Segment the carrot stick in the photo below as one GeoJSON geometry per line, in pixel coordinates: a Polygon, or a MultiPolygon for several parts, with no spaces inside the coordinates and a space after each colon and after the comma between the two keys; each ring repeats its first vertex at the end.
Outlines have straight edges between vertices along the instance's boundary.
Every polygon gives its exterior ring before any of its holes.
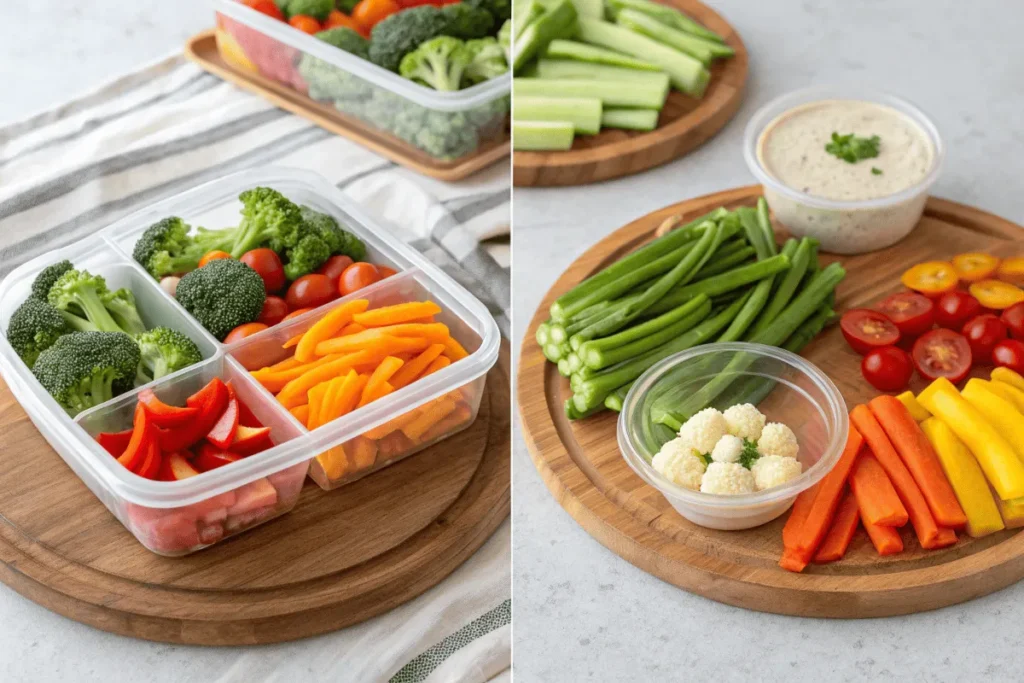
{"type": "Polygon", "coordinates": [[[412,302],[383,307],[357,314],[353,318],[355,322],[368,327],[377,327],[412,322],[420,318],[432,316],[441,312],[441,308],[431,300],[422,302],[412,302]]]}
{"type": "Polygon", "coordinates": [[[453,362],[463,359],[469,355],[463,346],[459,342],[449,335],[444,341],[446,348],[445,355],[453,362]]]}
{"type": "Polygon", "coordinates": [[[449,435],[458,429],[467,425],[470,421],[472,417],[472,411],[469,406],[459,403],[454,411],[446,417],[435,424],[425,433],[421,436],[420,443],[425,443],[449,435]]]}
{"type": "Polygon", "coordinates": [[[338,375],[346,372],[356,366],[376,360],[375,354],[370,351],[360,351],[342,356],[332,361],[319,366],[290,381],[277,395],[277,400],[287,408],[306,402],[304,396],[311,388],[338,375]]]}
{"type": "Polygon", "coordinates": [[[280,391],[291,381],[320,366],[341,358],[342,354],[334,354],[320,358],[312,363],[302,364],[282,371],[270,371],[267,367],[251,373],[253,377],[269,391],[276,393],[280,391]]]}
{"type": "Polygon", "coordinates": [[[887,474],[870,451],[866,449],[852,471],[850,481],[851,488],[860,508],[872,524],[881,526],[902,527],[907,523],[909,516],[887,474]]]}
{"type": "MultiPolygon", "coordinates": [[[[814,558],[814,563],[826,563],[836,561],[842,558],[845,554],[859,523],[859,512],[857,499],[852,492],[847,492],[837,509],[833,523],[814,558]]],[[[859,459],[862,463],[865,454],[859,459]]]]}
{"type": "Polygon", "coordinates": [[[390,434],[386,437],[377,442],[377,459],[383,462],[388,462],[411,451],[417,445],[407,438],[404,433],[398,431],[390,434]]]}
{"type": "Polygon", "coordinates": [[[404,324],[368,329],[358,333],[341,337],[320,341],[316,347],[315,351],[317,355],[323,355],[353,351],[371,347],[387,337],[410,337],[426,339],[431,343],[444,343],[449,337],[447,327],[439,322],[431,324],[404,324]]]}
{"type": "Polygon", "coordinates": [[[314,386],[308,391],[309,405],[309,415],[307,421],[307,429],[313,430],[320,426],[320,417],[323,400],[329,388],[330,381],[325,381],[314,386]]]}
{"type": "Polygon", "coordinates": [[[814,499],[820,486],[820,482],[800,493],[797,497],[791,509],[790,515],[783,529],[783,543],[785,548],[791,548],[795,546],[799,533],[806,521],[808,513],[813,505],[814,499]]]}
{"type": "Polygon", "coordinates": [[[402,428],[403,433],[410,438],[413,442],[417,442],[431,427],[446,417],[458,407],[458,402],[446,397],[444,400],[430,404],[421,413],[417,418],[402,428]]]}
{"type": "Polygon", "coordinates": [[[923,495],[909,472],[890,442],[884,431],[866,405],[858,405],[851,412],[851,420],[861,432],[878,461],[889,477],[907,511],[920,543],[923,548],[934,542],[939,532],[938,527],[923,495]]]}
{"type": "Polygon", "coordinates": [[[365,299],[357,299],[342,304],[331,310],[306,331],[296,348],[295,357],[301,361],[306,362],[312,361],[319,355],[328,355],[316,353],[316,349],[318,344],[331,338],[352,321],[355,314],[364,312],[369,307],[369,301],[365,299]]]}
{"type": "Polygon", "coordinates": [[[368,377],[357,373],[353,370],[350,370],[343,380],[334,398],[330,413],[332,419],[336,419],[352,411],[355,407],[361,394],[363,388],[368,377]]]}
{"type": "Polygon", "coordinates": [[[309,408],[308,403],[291,408],[289,411],[298,421],[304,425],[307,423],[309,414],[309,408]]]}
{"type": "MultiPolygon", "coordinates": [[[[319,424],[325,424],[334,419],[334,407],[337,400],[337,395],[347,378],[339,375],[330,380],[328,384],[328,389],[321,404],[318,420],[319,424]]],[[[349,376],[356,371],[351,370],[349,376]]]]}
{"type": "Polygon", "coordinates": [[[920,489],[937,523],[941,526],[961,529],[966,526],[967,518],[956,497],[954,490],[943,472],[941,464],[929,440],[902,402],[892,396],[880,395],[870,401],[868,406],[881,425],[920,489]]]}
{"type": "Polygon", "coordinates": [[[263,369],[273,372],[279,372],[292,369],[304,364],[293,356],[267,367],[263,369]]]}
{"type": "Polygon", "coordinates": [[[353,464],[356,471],[366,469],[372,466],[376,459],[378,448],[377,443],[364,437],[356,437],[351,447],[353,464]]]}
{"type": "Polygon", "coordinates": [[[863,511],[861,511],[861,521],[869,537],[880,556],[885,556],[895,554],[901,552],[904,546],[900,534],[895,528],[886,526],[875,525],[869,522],[864,516],[863,511]]]}
{"type": "Polygon", "coordinates": [[[404,364],[400,370],[394,374],[390,380],[389,380],[396,390],[406,386],[419,377],[422,372],[438,357],[444,352],[445,348],[444,344],[432,344],[420,354],[408,362],[404,364]]]}
{"type": "Polygon", "coordinates": [[[453,362],[446,356],[441,356],[433,360],[417,379],[420,379],[449,366],[453,362]]]}
{"type": "Polygon", "coordinates": [[[288,349],[297,346],[301,341],[304,335],[300,334],[291,338],[285,342],[282,346],[283,349],[288,349]]]}
{"type": "Polygon", "coordinates": [[[926,549],[936,549],[950,546],[957,542],[956,532],[952,529],[947,527],[940,527],[939,532],[934,540],[927,545],[923,546],[926,549]]]}
{"type": "Polygon", "coordinates": [[[316,459],[323,469],[329,481],[334,482],[342,478],[349,470],[349,460],[343,446],[339,445],[332,448],[318,455],[316,459]]]}
{"type": "Polygon", "coordinates": [[[381,362],[373,372],[363,390],[359,405],[361,407],[378,397],[380,389],[380,385],[388,381],[403,365],[402,361],[392,356],[388,356],[381,362]]]}
{"type": "Polygon", "coordinates": [[[358,333],[366,330],[366,327],[358,323],[352,322],[347,325],[339,332],[338,336],[344,336],[358,333]]]}

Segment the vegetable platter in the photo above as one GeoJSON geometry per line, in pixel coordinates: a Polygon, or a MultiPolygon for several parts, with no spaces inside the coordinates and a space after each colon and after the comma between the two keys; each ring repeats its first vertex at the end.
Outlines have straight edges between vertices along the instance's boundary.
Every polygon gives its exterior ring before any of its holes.
{"type": "MultiPolygon", "coordinates": [[[[678,511],[687,511],[641,477],[622,454],[617,433],[618,414],[608,410],[575,420],[566,415],[565,401],[577,393],[536,343],[535,335],[542,324],[550,324],[550,305],[580,282],[651,241],[668,218],[676,225],[686,224],[719,208],[755,207],[762,186],[748,186],[697,198],[649,214],[611,234],[578,259],[550,290],[526,331],[518,372],[518,398],[525,435],[534,462],[553,495],[590,534],[633,564],[682,588],[722,602],[751,609],[800,616],[855,618],[911,613],[946,606],[992,592],[1024,577],[1024,537],[1011,528],[984,535],[958,532],[955,544],[931,550],[922,549],[910,523],[898,531],[902,552],[880,555],[866,534],[858,530],[841,560],[821,564],[812,562],[799,574],[779,567],[788,512],[767,523],[742,530],[721,531],[692,523],[678,511]]],[[[1019,226],[971,207],[930,197],[920,224],[907,238],[883,251],[843,258],[820,252],[821,273],[837,261],[847,273],[837,289],[833,309],[839,312],[871,306],[903,288],[899,275],[918,263],[947,260],[960,253],[981,252],[1005,259],[1019,255],[1019,226]]],[[[861,356],[851,349],[837,325],[831,325],[800,349],[800,356],[816,366],[818,374],[837,389],[849,411],[859,405],[879,407],[878,392],[860,373],[861,356]]],[[[814,396],[814,385],[798,380],[753,402],[774,421],[793,426],[802,440],[822,438],[804,430],[806,405],[790,398],[814,396]]],[[[918,396],[931,382],[917,374],[910,380],[909,391],[918,396]]],[[[991,367],[978,366],[969,375],[985,380],[996,379],[991,367]]],[[[787,235],[777,224],[774,231],[780,243],[787,235]]],[[[717,348],[711,345],[692,347],[691,351],[717,348]]]]}
{"type": "Polygon", "coordinates": [[[594,121],[577,121],[580,125],[568,134],[566,150],[529,151],[526,141],[513,153],[513,181],[516,186],[569,186],[603,181],[637,173],[679,158],[714,136],[732,117],[740,107],[748,75],[748,53],[739,35],[725,19],[699,0],[582,0],[571,3],[578,10],[576,22],[586,24],[577,34],[565,35],[556,31],[551,42],[514,73],[517,110],[512,117],[535,129],[559,125],[544,122],[556,115],[546,103],[569,92],[577,99],[567,111],[576,119],[596,107],[594,121]],[[704,50],[705,40],[716,49],[716,54],[697,59],[665,46],[673,40],[692,41],[691,34],[668,25],[682,22],[697,34],[697,50],[704,50]],[[631,103],[618,100],[631,89],[616,88],[599,93],[590,86],[603,87],[616,78],[637,82],[637,97],[654,97],[657,101],[631,103]],[[574,82],[557,93],[545,89],[549,83],[574,82]],[[666,63],[650,65],[654,54],[667,54],[666,63]],[[680,79],[694,70],[696,82],[686,84],[680,79]],[[686,61],[686,75],[673,66],[680,60],[686,61]],[[641,43],[632,53],[622,41],[641,43]],[[648,109],[617,109],[637,105],[648,109]],[[612,102],[600,98],[612,96],[612,102]]]}
{"type": "Polygon", "coordinates": [[[6,469],[0,549],[3,581],[53,610],[115,632],[173,642],[217,644],[285,640],[330,630],[382,612],[434,585],[472,552],[508,513],[507,352],[502,350],[497,326],[481,303],[426,260],[393,238],[315,173],[271,168],[226,177],[149,207],[101,231],[95,238],[48,253],[14,270],[1,284],[0,322],[6,333],[0,345],[6,469]],[[335,284],[329,298],[270,326],[242,323],[255,329],[232,340],[226,328],[264,314],[266,296],[329,255],[315,251],[316,235],[328,235],[335,249],[352,250],[361,261],[332,276],[313,274],[335,284]],[[250,258],[252,247],[283,255],[285,276],[250,258]],[[213,242],[246,254],[240,258],[200,256],[213,242]],[[175,288],[153,276],[163,268],[182,271],[175,288]],[[350,277],[349,270],[391,272],[370,280],[350,277]],[[436,526],[440,514],[453,524],[436,526]]]}

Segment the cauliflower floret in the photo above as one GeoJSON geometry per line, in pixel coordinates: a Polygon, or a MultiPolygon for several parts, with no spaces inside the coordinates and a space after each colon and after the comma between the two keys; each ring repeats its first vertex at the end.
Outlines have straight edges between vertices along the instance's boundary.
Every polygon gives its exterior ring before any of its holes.
{"type": "Polygon", "coordinates": [[[747,403],[734,405],[726,409],[723,414],[728,426],[729,433],[742,439],[747,439],[756,442],[760,437],[766,422],[766,417],[752,404],[747,403]]]}
{"type": "Polygon", "coordinates": [[[730,463],[712,462],[707,469],[702,481],[700,489],[701,493],[721,494],[740,494],[753,492],[755,488],[755,482],[754,477],[750,470],[737,463],[730,463]]]}
{"type": "Polygon", "coordinates": [[[795,435],[789,427],[780,423],[768,423],[763,429],[757,443],[758,450],[762,456],[776,455],[787,458],[796,458],[799,451],[799,445],[795,435]]]}
{"type": "Polygon", "coordinates": [[[736,436],[727,434],[721,438],[715,446],[711,453],[711,459],[715,462],[732,463],[739,462],[744,449],[744,443],[742,439],[736,436]]]}
{"type": "Polygon", "coordinates": [[[685,439],[677,438],[664,444],[652,460],[652,466],[670,481],[677,485],[693,490],[699,490],[705,470],[705,465],[692,446],[685,439]]]}
{"type": "Polygon", "coordinates": [[[713,408],[707,408],[694,415],[684,423],[678,435],[687,441],[702,454],[710,454],[723,435],[728,434],[728,426],[722,413],[713,408]]]}
{"type": "Polygon", "coordinates": [[[775,455],[768,455],[760,457],[750,468],[755,481],[756,490],[760,491],[780,485],[799,476],[802,472],[802,464],[794,458],[775,455]]]}

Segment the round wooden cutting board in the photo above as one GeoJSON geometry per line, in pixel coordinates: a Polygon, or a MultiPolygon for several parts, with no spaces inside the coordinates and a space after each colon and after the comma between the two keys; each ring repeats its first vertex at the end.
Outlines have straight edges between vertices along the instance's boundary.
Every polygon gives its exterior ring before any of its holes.
{"type": "Polygon", "coordinates": [[[699,100],[672,89],[668,97],[655,130],[648,132],[605,129],[595,136],[578,135],[570,150],[553,152],[513,151],[513,183],[520,187],[570,186],[603,181],[637,173],[663,164],[683,156],[717,134],[733,116],[740,106],[748,75],[748,54],[742,41],[732,26],[713,10],[698,0],[658,0],[678,9],[720,35],[737,52],[732,58],[715,61],[710,68],[711,80],[703,97],[699,100]]]}
{"type": "Polygon", "coordinates": [[[130,535],[61,460],[34,427],[5,384],[0,379],[0,430],[4,434],[0,473],[0,579],[26,597],[62,615],[114,633],[164,642],[210,645],[260,644],[296,639],[335,630],[375,616],[417,596],[442,580],[478,549],[508,515],[510,502],[509,346],[506,341],[488,378],[478,417],[468,429],[416,455],[333,492],[324,492],[308,480],[294,511],[253,530],[184,558],[165,558],[149,552],[130,535]]]}
{"type": "MultiPolygon", "coordinates": [[[[781,614],[820,617],[875,617],[910,613],[938,608],[990,593],[1024,578],[1024,534],[1008,530],[977,540],[964,535],[956,545],[943,550],[922,551],[909,525],[902,530],[905,552],[880,558],[863,532],[859,530],[845,558],[835,563],[809,566],[803,574],[794,574],[777,567],[782,548],[781,531],[787,515],[759,528],[745,531],[713,531],[689,523],[655,490],[633,473],[620,454],[616,442],[616,414],[607,412],[573,423],[564,417],[563,404],[569,393],[568,383],[544,357],[533,338],[538,325],[547,319],[550,302],[586,277],[650,239],[663,220],[675,214],[692,219],[719,206],[753,205],[762,188],[750,186],[693,199],[649,214],[616,231],[580,257],[549,291],[527,330],[518,370],[518,401],[526,440],[535,464],[554,497],[593,537],[636,566],[684,589],[727,604],[781,614]]],[[[848,274],[838,291],[838,310],[867,305],[901,288],[897,275],[914,263],[968,251],[985,251],[1001,256],[1019,254],[1024,228],[971,207],[932,198],[918,227],[904,241],[884,251],[841,259],[848,274]]],[[[878,394],[860,377],[858,356],[848,348],[835,326],[818,337],[802,354],[833,378],[851,408],[878,394]]],[[[917,392],[925,385],[919,376],[910,387],[917,392]]],[[[825,263],[837,259],[823,254],[825,263]]]]}

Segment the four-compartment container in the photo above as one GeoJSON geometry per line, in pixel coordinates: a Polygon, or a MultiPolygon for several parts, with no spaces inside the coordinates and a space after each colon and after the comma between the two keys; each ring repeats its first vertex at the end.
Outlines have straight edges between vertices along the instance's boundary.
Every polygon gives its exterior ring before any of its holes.
{"type": "Polygon", "coordinates": [[[380,227],[326,180],[312,172],[272,168],[236,174],[194,189],[133,214],[102,231],[98,236],[54,251],[20,266],[0,283],[0,324],[6,332],[12,313],[27,298],[33,279],[45,266],[67,258],[79,268],[104,276],[111,288],[131,287],[146,326],[166,325],[187,334],[199,345],[204,361],[146,385],[163,401],[177,406],[215,376],[230,382],[239,398],[271,432],[272,448],[219,468],[179,481],[152,481],[128,471],[94,440],[98,433],[129,429],[141,387],[70,418],[41,386],[4,338],[0,343],[0,371],[35,425],[69,466],[138,540],[153,552],[171,556],[191,553],[279,516],[295,507],[307,473],[324,489],[335,488],[395,462],[471,425],[481,400],[486,374],[497,359],[500,334],[484,305],[442,271],[380,227]],[[191,225],[217,229],[238,224],[239,193],[254,186],[272,186],[294,201],[330,215],[367,244],[367,260],[395,268],[396,275],[231,345],[220,344],[148,275],[129,255],[137,239],[150,224],[169,215],[180,216],[191,225]],[[305,330],[336,305],[364,297],[373,307],[429,298],[443,309],[437,317],[470,354],[445,368],[310,432],[300,423],[248,372],[259,364],[283,358],[282,341],[305,330]],[[426,428],[415,419],[428,410],[434,418],[426,428]]]}

